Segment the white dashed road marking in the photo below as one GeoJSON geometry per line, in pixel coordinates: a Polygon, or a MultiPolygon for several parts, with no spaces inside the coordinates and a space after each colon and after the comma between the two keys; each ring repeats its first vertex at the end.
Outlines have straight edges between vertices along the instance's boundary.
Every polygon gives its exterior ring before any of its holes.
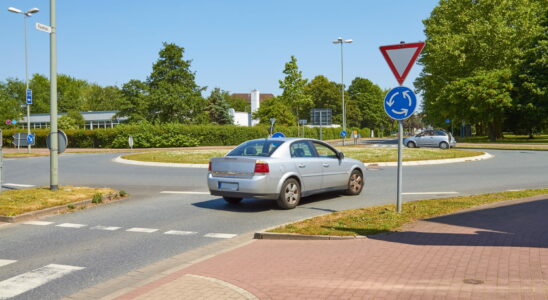
{"type": "Polygon", "coordinates": [[[210,192],[206,192],[190,191],[163,191],[159,193],[166,194],[183,194],[200,195],[210,195],[210,192]]]}
{"type": "Polygon", "coordinates": [[[511,189],[506,191],[510,192],[516,192],[523,191],[523,189],[511,189]]]}
{"type": "Polygon", "coordinates": [[[10,260],[4,259],[0,259],[0,267],[4,266],[17,262],[17,260],[10,260]]]}
{"type": "Polygon", "coordinates": [[[56,225],[57,227],[72,228],[81,228],[86,226],[88,226],[83,224],[67,223],[64,223],[56,225]]]}
{"type": "Polygon", "coordinates": [[[158,229],[144,228],[131,228],[126,230],[126,231],[131,232],[135,232],[148,233],[152,233],[158,231],[158,229]]]}
{"type": "Polygon", "coordinates": [[[236,234],[218,233],[209,233],[203,236],[206,236],[204,237],[217,238],[222,238],[226,239],[235,237],[236,235],[236,234]]]}
{"type": "Polygon", "coordinates": [[[36,185],[20,184],[10,183],[6,183],[2,185],[5,186],[18,187],[27,188],[33,187],[36,185]]]}
{"type": "Polygon", "coordinates": [[[102,226],[101,225],[93,227],[90,229],[97,230],[114,231],[120,229],[121,229],[121,227],[111,226],[102,226]]]}
{"type": "Polygon", "coordinates": [[[24,273],[0,282],[0,299],[6,299],[17,296],[47,283],[50,281],[60,278],[74,271],[85,269],[82,267],[65,265],[52,264],[24,273]]]}
{"type": "Polygon", "coordinates": [[[28,222],[24,222],[23,224],[32,225],[44,226],[49,225],[54,223],[55,222],[39,221],[26,221],[28,222]]]}
{"type": "Polygon", "coordinates": [[[171,231],[167,231],[163,234],[170,235],[190,235],[197,234],[197,232],[190,231],[186,231],[170,230],[171,231]]]}
{"type": "Polygon", "coordinates": [[[457,192],[410,192],[408,193],[401,193],[404,195],[432,195],[449,194],[460,194],[457,192]]]}

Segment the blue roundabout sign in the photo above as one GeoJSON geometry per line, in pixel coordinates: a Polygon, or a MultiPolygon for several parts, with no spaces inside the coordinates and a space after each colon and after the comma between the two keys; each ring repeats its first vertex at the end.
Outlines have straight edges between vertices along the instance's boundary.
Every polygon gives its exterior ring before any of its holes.
{"type": "Polygon", "coordinates": [[[395,120],[401,120],[405,119],[409,117],[413,114],[415,110],[417,105],[417,101],[416,96],[411,89],[401,86],[393,89],[388,92],[384,100],[384,107],[385,111],[389,117],[395,120]]]}

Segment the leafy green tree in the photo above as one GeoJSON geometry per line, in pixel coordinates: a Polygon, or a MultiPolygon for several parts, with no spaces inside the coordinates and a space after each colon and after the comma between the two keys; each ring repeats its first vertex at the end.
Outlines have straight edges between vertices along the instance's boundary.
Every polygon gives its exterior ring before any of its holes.
{"type": "Polygon", "coordinates": [[[415,84],[423,96],[423,109],[426,113],[428,121],[434,125],[442,126],[444,119],[467,122],[488,129],[491,141],[502,135],[502,123],[509,108],[508,87],[508,76],[515,72],[532,38],[538,34],[543,28],[539,21],[546,6],[543,0],[488,0],[476,1],[442,0],[425,22],[426,46],[421,54],[420,63],[425,67],[415,84]],[[495,99],[486,104],[481,102],[487,99],[495,99]],[[497,84],[489,87],[488,83],[497,84]],[[499,79],[503,82],[493,82],[499,79]]]}
{"type": "Polygon", "coordinates": [[[285,64],[284,72],[285,76],[283,80],[279,80],[279,86],[283,91],[280,100],[285,103],[288,107],[292,108],[292,112],[299,118],[308,116],[308,111],[312,105],[312,100],[310,96],[304,92],[307,80],[302,78],[302,71],[299,70],[297,64],[297,59],[292,55],[290,61],[285,64]]]}
{"type": "Polygon", "coordinates": [[[337,123],[342,124],[342,104],[340,84],[330,81],[326,77],[322,75],[318,75],[305,86],[305,91],[308,96],[311,97],[313,104],[313,108],[327,108],[332,110],[333,123],[337,123]]]}
{"type": "Polygon", "coordinates": [[[85,106],[84,90],[88,87],[89,83],[84,80],[80,80],[67,75],[59,74],[58,77],[58,108],[60,112],[67,112],[72,110],[83,111],[85,106]]]}
{"type": "Polygon", "coordinates": [[[356,77],[349,86],[348,91],[350,100],[355,101],[360,111],[359,121],[359,126],[374,129],[372,128],[389,127],[390,120],[386,114],[383,107],[384,97],[384,92],[380,87],[369,80],[364,78],[356,77]]]}
{"type": "Polygon", "coordinates": [[[110,86],[102,87],[96,84],[90,84],[83,92],[85,101],[84,110],[89,111],[104,111],[119,110],[122,103],[123,94],[119,87],[114,86],[110,86]]]}
{"type": "Polygon", "coordinates": [[[280,97],[273,97],[262,102],[257,112],[253,114],[253,119],[260,119],[260,124],[270,124],[270,119],[275,117],[277,125],[293,125],[297,122],[296,117],[291,111],[290,107],[288,107],[280,97]]]}
{"type": "Polygon", "coordinates": [[[147,98],[149,102],[149,114],[147,118],[152,121],[167,122],[196,123],[207,121],[207,116],[205,109],[207,102],[202,98],[201,93],[205,88],[199,87],[195,82],[195,73],[190,70],[190,60],[183,60],[184,48],[171,43],[164,43],[163,48],[159,53],[159,58],[153,66],[152,72],[148,78],[147,83],[149,91],[147,98]]]}
{"type": "Polygon", "coordinates": [[[20,101],[18,101],[10,95],[7,89],[7,84],[0,82],[0,127],[6,127],[5,121],[8,120],[18,119],[21,115],[22,111],[20,108],[20,101]]]}
{"type": "Polygon", "coordinates": [[[223,91],[219,88],[215,88],[211,93],[208,99],[208,104],[207,109],[211,122],[222,125],[229,124],[233,123],[232,117],[229,113],[230,106],[226,100],[228,93],[229,92],[223,91]]]}
{"type": "Polygon", "coordinates": [[[129,122],[138,122],[147,120],[149,114],[149,108],[150,104],[147,100],[148,92],[148,87],[145,82],[137,80],[131,80],[123,85],[121,90],[122,96],[120,107],[120,111],[117,115],[117,117],[127,117],[129,122]]]}

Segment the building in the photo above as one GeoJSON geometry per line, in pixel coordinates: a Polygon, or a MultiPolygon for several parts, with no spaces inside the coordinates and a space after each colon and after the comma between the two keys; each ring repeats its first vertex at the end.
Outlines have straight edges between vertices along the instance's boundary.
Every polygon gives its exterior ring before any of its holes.
{"type": "MultiPolygon", "coordinates": [[[[126,117],[120,118],[116,118],[115,115],[120,111],[95,111],[91,112],[80,112],[85,121],[85,128],[88,129],[107,128],[111,128],[119,124],[123,121],[127,119],[126,117]]],[[[39,128],[50,128],[50,113],[44,113],[42,114],[30,114],[30,127],[34,129],[39,128]]],[[[18,124],[23,128],[27,128],[27,120],[26,115],[23,119],[18,121],[18,124]]],[[[66,113],[59,113],[58,118],[62,116],[66,115],[66,113]]]]}
{"type": "Polygon", "coordinates": [[[261,102],[274,97],[274,94],[261,94],[258,90],[254,89],[251,93],[235,93],[230,96],[237,98],[241,98],[247,100],[250,105],[251,109],[251,113],[247,112],[237,112],[233,109],[228,110],[234,121],[234,125],[245,126],[253,126],[259,123],[259,120],[252,119],[252,114],[258,111],[261,102]]]}

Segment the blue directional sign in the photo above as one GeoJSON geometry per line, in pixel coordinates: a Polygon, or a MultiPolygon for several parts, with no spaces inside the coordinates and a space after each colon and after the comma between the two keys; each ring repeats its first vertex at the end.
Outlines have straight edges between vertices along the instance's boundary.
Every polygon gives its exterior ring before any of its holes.
{"type": "Polygon", "coordinates": [[[340,136],[344,138],[345,137],[347,136],[347,132],[344,130],[343,129],[340,133],[340,136]]]}
{"type": "Polygon", "coordinates": [[[17,120],[13,120],[12,119],[11,124],[16,125],[17,124],[17,120]]]}
{"type": "Polygon", "coordinates": [[[275,138],[282,138],[286,136],[284,134],[280,132],[277,132],[273,134],[272,137],[275,138]]]}
{"type": "Polygon", "coordinates": [[[28,136],[27,134],[27,143],[31,145],[35,144],[34,143],[34,136],[33,134],[29,134],[28,136]]]}
{"type": "Polygon", "coordinates": [[[385,111],[389,117],[395,120],[402,120],[407,118],[411,116],[414,112],[416,108],[417,102],[416,97],[412,90],[404,86],[400,86],[393,89],[388,92],[384,100],[384,105],[385,111]]]}
{"type": "Polygon", "coordinates": [[[26,104],[32,104],[32,90],[30,89],[26,89],[26,104]]]}

